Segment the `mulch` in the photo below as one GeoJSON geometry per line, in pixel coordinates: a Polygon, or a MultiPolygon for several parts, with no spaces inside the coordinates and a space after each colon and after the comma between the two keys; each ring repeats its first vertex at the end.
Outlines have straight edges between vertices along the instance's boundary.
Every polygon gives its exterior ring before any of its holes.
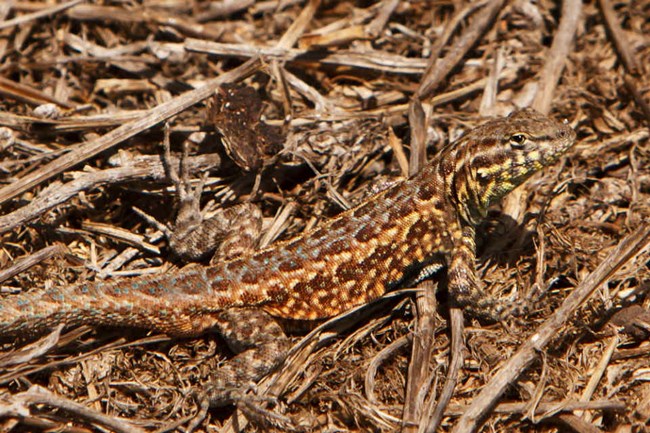
{"type": "Polygon", "coordinates": [[[187,174],[205,181],[202,204],[207,213],[240,203],[255,203],[264,215],[263,245],[301,233],[419,169],[438,149],[491,116],[502,116],[524,105],[570,123],[579,140],[560,162],[538,174],[494,208],[479,229],[479,275],[486,291],[509,302],[517,298],[535,299],[535,308],[505,323],[491,323],[449,308],[443,282],[436,279],[308,331],[294,332],[295,345],[286,364],[235,405],[202,412],[193,392],[232,355],[217,334],[182,340],[141,330],[82,327],[61,330],[37,340],[26,336],[0,345],[0,431],[183,431],[194,423],[197,431],[614,431],[647,431],[650,421],[649,290],[650,286],[650,72],[650,2],[546,2],[487,0],[478,2],[376,1],[206,1],[4,2],[0,7],[0,300],[13,294],[81,281],[173,271],[186,263],[171,253],[159,224],[174,226],[175,186],[161,163],[167,126],[174,158],[185,156],[187,174]]]}

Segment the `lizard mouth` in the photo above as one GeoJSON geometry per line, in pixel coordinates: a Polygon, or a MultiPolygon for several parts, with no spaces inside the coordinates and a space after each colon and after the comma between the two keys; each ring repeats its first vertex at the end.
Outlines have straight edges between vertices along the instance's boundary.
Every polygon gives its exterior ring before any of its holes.
{"type": "Polygon", "coordinates": [[[541,151],[541,162],[545,167],[554,163],[574,145],[576,137],[576,133],[568,124],[564,124],[562,128],[557,133],[555,139],[558,143],[556,145],[545,151],[541,151]]]}
{"type": "Polygon", "coordinates": [[[576,133],[566,122],[558,133],[558,138],[561,144],[558,146],[557,153],[561,154],[568,150],[575,142],[576,138],[576,133]]]}

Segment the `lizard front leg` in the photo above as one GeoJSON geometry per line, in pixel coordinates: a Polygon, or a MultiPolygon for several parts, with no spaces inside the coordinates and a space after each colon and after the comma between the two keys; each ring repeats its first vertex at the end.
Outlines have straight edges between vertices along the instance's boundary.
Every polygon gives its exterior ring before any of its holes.
{"type": "Polygon", "coordinates": [[[475,228],[469,225],[465,225],[455,234],[453,247],[448,268],[448,288],[453,304],[464,309],[473,315],[499,321],[513,310],[505,308],[504,303],[483,291],[475,268],[476,259],[475,228]]]}

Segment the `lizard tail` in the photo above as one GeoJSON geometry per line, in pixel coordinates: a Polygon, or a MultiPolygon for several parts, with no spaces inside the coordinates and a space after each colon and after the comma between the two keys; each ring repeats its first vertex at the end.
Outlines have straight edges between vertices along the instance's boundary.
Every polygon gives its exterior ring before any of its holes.
{"type": "Polygon", "coordinates": [[[206,279],[205,269],[199,266],[191,266],[176,274],[165,274],[153,276],[144,276],[108,282],[98,281],[34,291],[0,298],[0,339],[22,335],[36,335],[45,333],[60,324],[71,326],[85,324],[99,326],[124,326],[150,329],[169,334],[182,336],[197,335],[214,325],[215,319],[211,314],[242,303],[221,292],[215,292],[206,279]]]}

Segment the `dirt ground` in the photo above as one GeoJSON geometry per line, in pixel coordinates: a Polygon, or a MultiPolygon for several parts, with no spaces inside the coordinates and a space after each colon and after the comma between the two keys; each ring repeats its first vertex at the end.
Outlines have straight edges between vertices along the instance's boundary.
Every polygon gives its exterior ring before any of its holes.
{"type": "Polygon", "coordinates": [[[650,2],[643,0],[592,3],[515,0],[455,1],[158,1],[10,1],[0,2],[0,303],[17,294],[84,281],[171,272],[188,262],[172,254],[164,232],[174,225],[177,194],[161,160],[167,123],[173,156],[186,152],[186,175],[205,182],[201,203],[209,213],[240,203],[255,203],[265,217],[261,246],[297,235],[414,172],[446,144],[491,116],[504,116],[517,107],[530,106],[574,127],[579,140],[561,161],[538,174],[492,209],[478,231],[479,275],[486,290],[508,303],[518,298],[534,299],[534,309],[498,324],[450,309],[443,280],[435,279],[309,332],[295,329],[289,360],[236,404],[202,412],[194,393],[232,354],[217,334],[183,340],[137,329],[69,327],[39,339],[26,335],[0,344],[0,431],[157,431],[292,431],[434,431],[650,432],[650,299],[650,141],[650,2]]]}

